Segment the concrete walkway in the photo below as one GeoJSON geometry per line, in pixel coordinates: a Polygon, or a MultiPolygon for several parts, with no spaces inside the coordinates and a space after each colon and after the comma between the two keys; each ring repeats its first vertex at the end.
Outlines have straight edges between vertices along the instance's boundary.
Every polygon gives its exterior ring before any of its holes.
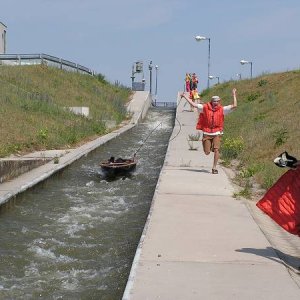
{"type": "Polygon", "coordinates": [[[139,92],[135,92],[132,99],[126,109],[132,114],[132,118],[128,124],[124,124],[118,129],[106,135],[100,137],[75,149],[42,151],[29,154],[22,157],[16,157],[15,159],[22,160],[32,158],[36,159],[37,158],[43,159],[47,158],[51,159],[58,158],[58,163],[56,164],[53,160],[43,165],[21,175],[9,181],[0,184],[0,205],[4,204],[12,199],[17,195],[23,192],[46,179],[69,165],[83,156],[86,155],[103,144],[125,132],[138,124],[145,116],[151,104],[151,98],[148,92],[139,92]]]}
{"type": "Polygon", "coordinates": [[[193,112],[183,111],[190,108],[187,104],[184,108],[185,101],[181,99],[177,112],[177,118],[182,126],[176,121],[172,137],[179,135],[170,142],[165,161],[154,196],[150,213],[132,267],[123,300],[158,299],[168,300],[207,299],[265,299],[300,299],[299,276],[283,265],[250,213],[246,202],[233,198],[234,189],[221,166],[218,175],[211,174],[212,156],[207,157],[203,154],[200,143],[198,151],[190,151],[187,140],[188,134],[196,134],[195,125],[197,114],[193,112]]]}

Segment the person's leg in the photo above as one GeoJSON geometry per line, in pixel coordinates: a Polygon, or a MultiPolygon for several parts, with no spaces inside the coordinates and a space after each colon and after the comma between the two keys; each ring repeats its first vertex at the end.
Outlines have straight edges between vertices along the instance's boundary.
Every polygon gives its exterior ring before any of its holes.
{"type": "Polygon", "coordinates": [[[216,168],[217,168],[217,164],[220,156],[219,148],[220,149],[221,138],[220,135],[213,137],[213,144],[214,156],[212,172],[215,174],[219,173],[218,172],[216,168]]]}
{"type": "Polygon", "coordinates": [[[220,157],[219,153],[219,149],[214,148],[214,158],[213,165],[213,169],[216,170],[218,159],[219,161],[219,155],[220,157]]]}
{"type": "Polygon", "coordinates": [[[212,138],[206,135],[203,135],[202,143],[203,147],[203,150],[206,155],[209,155],[211,151],[212,143],[213,139],[212,141],[212,138]]]}
{"type": "Polygon", "coordinates": [[[186,83],[186,92],[188,92],[189,94],[190,90],[190,83],[188,80],[186,83]]]}

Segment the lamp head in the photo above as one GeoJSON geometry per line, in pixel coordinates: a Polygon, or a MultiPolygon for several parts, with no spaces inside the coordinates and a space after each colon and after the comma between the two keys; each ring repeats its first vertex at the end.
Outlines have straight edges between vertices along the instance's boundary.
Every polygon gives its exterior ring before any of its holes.
{"type": "Polygon", "coordinates": [[[211,75],[207,77],[210,79],[212,79],[216,77],[211,75]]]}
{"type": "Polygon", "coordinates": [[[248,62],[250,61],[243,60],[240,61],[240,62],[242,65],[250,63],[248,62]]]}
{"type": "Polygon", "coordinates": [[[196,41],[199,41],[197,42],[204,40],[208,39],[207,38],[202,36],[199,36],[199,35],[195,37],[196,41]]]}

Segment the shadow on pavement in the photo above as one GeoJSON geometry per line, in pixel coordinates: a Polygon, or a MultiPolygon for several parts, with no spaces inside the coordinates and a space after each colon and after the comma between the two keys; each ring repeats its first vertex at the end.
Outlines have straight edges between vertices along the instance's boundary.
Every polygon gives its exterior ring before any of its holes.
{"type": "Polygon", "coordinates": [[[195,172],[207,173],[211,173],[211,172],[205,169],[198,169],[184,168],[180,168],[180,170],[190,171],[195,172]]]}
{"type": "Polygon", "coordinates": [[[300,257],[293,256],[285,253],[277,249],[273,249],[272,247],[268,247],[264,249],[247,248],[243,248],[235,250],[235,251],[240,252],[249,253],[267,258],[271,260],[285,265],[292,268],[299,274],[300,274],[299,269],[300,271],[300,257]]]}

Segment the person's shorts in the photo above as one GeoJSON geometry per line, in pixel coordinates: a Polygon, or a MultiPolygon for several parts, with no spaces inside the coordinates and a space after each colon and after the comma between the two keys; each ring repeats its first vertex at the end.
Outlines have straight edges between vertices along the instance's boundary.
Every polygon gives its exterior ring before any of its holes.
{"type": "Polygon", "coordinates": [[[204,134],[202,139],[203,149],[205,153],[209,153],[210,151],[214,151],[214,149],[220,149],[221,141],[221,135],[206,135],[204,134]]]}

